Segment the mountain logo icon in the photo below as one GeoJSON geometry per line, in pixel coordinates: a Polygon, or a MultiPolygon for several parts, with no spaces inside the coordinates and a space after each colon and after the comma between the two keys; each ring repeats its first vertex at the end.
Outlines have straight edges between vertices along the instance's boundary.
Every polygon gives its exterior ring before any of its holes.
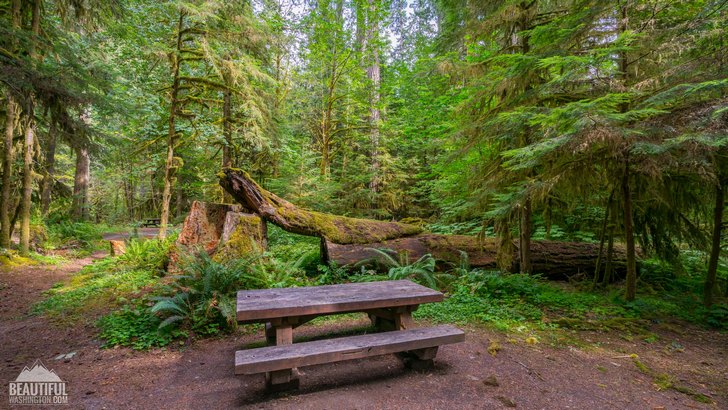
{"type": "Polygon", "coordinates": [[[30,369],[26,365],[16,379],[15,382],[62,382],[59,376],[52,370],[47,369],[43,363],[39,360],[37,360],[30,369]]]}

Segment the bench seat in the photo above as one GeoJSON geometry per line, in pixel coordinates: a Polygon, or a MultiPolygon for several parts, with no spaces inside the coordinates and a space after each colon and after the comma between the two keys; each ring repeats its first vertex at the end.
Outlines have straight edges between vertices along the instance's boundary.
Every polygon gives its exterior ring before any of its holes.
{"type": "Polygon", "coordinates": [[[235,359],[235,374],[254,374],[295,368],[300,367],[374,356],[433,348],[446,344],[458,343],[464,341],[464,331],[448,325],[441,326],[359,335],[333,339],[329,339],[236,351],[235,359]]]}

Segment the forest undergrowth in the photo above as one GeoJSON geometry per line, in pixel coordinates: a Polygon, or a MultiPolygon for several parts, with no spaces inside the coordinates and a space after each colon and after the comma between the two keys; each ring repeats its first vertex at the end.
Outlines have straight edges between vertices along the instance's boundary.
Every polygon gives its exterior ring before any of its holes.
{"type": "Polygon", "coordinates": [[[619,332],[623,337],[652,342],[659,336],[649,330],[654,325],[674,326],[681,321],[722,331],[728,330],[728,306],[723,302],[706,309],[698,298],[704,272],[703,254],[685,253],[678,267],[649,259],[640,263],[640,293],[635,301],[625,302],[620,282],[595,288],[590,277],[576,277],[567,282],[548,281],[538,275],[508,274],[469,268],[465,257],[460,264],[444,272],[436,272],[434,259],[428,254],[414,262],[380,249],[382,256],[376,265],[338,267],[319,264],[318,239],[286,233],[276,227],[270,231],[270,246],[266,252],[227,262],[219,262],[203,253],[180,256],[178,272],[166,273],[174,239],[129,239],[126,254],[118,257],[107,257],[85,267],[66,283],[59,283],[47,292],[44,300],[33,306],[33,313],[46,315],[54,321],[68,326],[83,322],[95,324],[105,347],[120,346],[145,349],[173,344],[185,345],[196,339],[244,331],[235,321],[235,293],[244,289],[316,285],[391,279],[408,279],[443,291],[447,296],[443,303],[422,305],[414,314],[417,319],[440,323],[453,323],[487,328],[508,334],[519,335],[528,340],[563,340],[545,335],[584,330],[619,332]]]}

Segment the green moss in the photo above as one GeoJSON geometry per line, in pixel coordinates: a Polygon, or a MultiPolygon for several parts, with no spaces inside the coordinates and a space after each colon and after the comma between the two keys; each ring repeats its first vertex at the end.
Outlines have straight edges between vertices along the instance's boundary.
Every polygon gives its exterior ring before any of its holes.
{"type": "Polygon", "coordinates": [[[277,208],[276,212],[283,218],[292,223],[332,242],[340,244],[361,244],[381,241],[422,233],[422,227],[394,222],[389,222],[345,217],[299,209],[286,204],[277,208]]]}
{"type": "MultiPolygon", "coordinates": [[[[259,186],[245,171],[230,168],[227,172],[236,172],[253,185],[267,203],[274,207],[274,212],[287,221],[290,226],[289,229],[297,233],[313,235],[326,238],[332,242],[340,244],[359,244],[382,241],[400,237],[413,235],[423,232],[422,228],[418,226],[392,222],[352,218],[339,216],[301,209],[259,186]]],[[[225,179],[225,170],[219,176],[225,179]]]]}
{"type": "Polygon", "coordinates": [[[671,375],[664,373],[657,374],[635,357],[634,356],[633,361],[635,365],[642,373],[652,377],[653,383],[658,390],[673,390],[689,396],[694,400],[702,403],[713,404],[713,401],[708,397],[686,386],[676,384],[674,379],[671,375]]]}
{"type": "Polygon", "coordinates": [[[230,237],[220,248],[215,254],[213,258],[216,262],[222,262],[243,257],[263,250],[262,221],[258,216],[252,215],[241,215],[235,230],[231,233],[230,237]]]}
{"type": "Polygon", "coordinates": [[[28,257],[21,256],[17,251],[13,250],[4,249],[0,251],[0,265],[8,267],[16,267],[21,266],[36,265],[38,262],[28,257]]]}
{"type": "Polygon", "coordinates": [[[651,375],[652,371],[647,366],[637,359],[635,358],[633,361],[638,370],[644,374],[651,375]]]}

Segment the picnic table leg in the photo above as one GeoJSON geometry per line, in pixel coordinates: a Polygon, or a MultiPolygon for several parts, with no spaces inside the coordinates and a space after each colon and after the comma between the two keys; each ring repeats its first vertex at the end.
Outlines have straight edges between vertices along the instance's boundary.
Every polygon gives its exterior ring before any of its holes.
{"type": "Polygon", "coordinates": [[[402,330],[411,329],[415,327],[414,322],[412,318],[412,311],[417,308],[415,305],[414,309],[408,306],[408,307],[400,312],[395,318],[394,324],[395,326],[395,330],[402,330]]]}
{"type": "Polygon", "coordinates": [[[438,346],[426,348],[402,352],[397,355],[402,361],[407,368],[417,370],[426,370],[434,367],[434,359],[438,350],[438,346]]]}
{"type": "Polygon", "coordinates": [[[411,329],[415,327],[412,317],[412,312],[418,308],[418,305],[414,305],[388,309],[375,309],[367,312],[372,323],[378,330],[383,331],[400,330],[411,329]]]}
{"type": "Polygon", "coordinates": [[[276,345],[276,331],[274,326],[270,323],[266,323],[265,326],[265,333],[267,345],[270,346],[276,345]]]}
{"type": "MultiPolygon", "coordinates": [[[[266,386],[269,391],[283,391],[299,388],[299,380],[294,368],[275,371],[266,372],[266,386]]],[[[290,323],[282,322],[266,323],[266,338],[270,345],[272,340],[275,345],[283,345],[292,344],[292,331],[293,327],[290,323]]]]}

